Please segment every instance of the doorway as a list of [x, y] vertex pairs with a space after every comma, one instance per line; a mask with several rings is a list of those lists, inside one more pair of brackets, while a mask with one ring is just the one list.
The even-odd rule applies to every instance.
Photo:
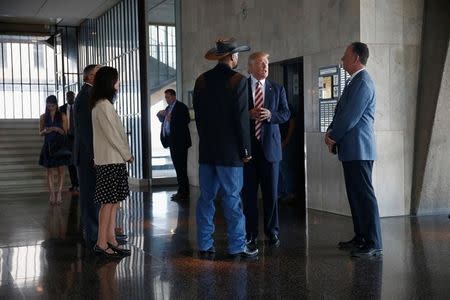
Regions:
[[[287, 60], [270, 64], [269, 80], [276, 82], [284, 86], [291, 114], [290, 120], [284, 124], [280, 124], [280, 132], [282, 137], [283, 147], [283, 159], [280, 163], [280, 169], [279, 194], [282, 196], [292, 193], [293, 195], [292, 203], [300, 209], [306, 215], [306, 182], [305, 176], [306, 168], [305, 161], [304, 116], [303, 57]], [[283, 196], [280, 200], [283, 201]]]

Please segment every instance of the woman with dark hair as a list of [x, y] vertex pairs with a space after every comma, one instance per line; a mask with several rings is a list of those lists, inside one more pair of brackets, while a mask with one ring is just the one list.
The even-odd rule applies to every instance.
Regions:
[[119, 247], [115, 236], [116, 218], [117, 209], [120, 202], [126, 199], [129, 195], [128, 174], [126, 166], [126, 162], [132, 163], [134, 159], [130, 151], [126, 134], [120, 119], [113, 105], [119, 85], [118, 73], [115, 68], [105, 66], [99, 69], [96, 74], [90, 100], [90, 106], [92, 111], [94, 159], [97, 175], [96, 180], [95, 197], [95, 201], [101, 205], [99, 216], [98, 238], [94, 250], [97, 254], [102, 255], [108, 258], [120, 258], [130, 255], [130, 251]]
[[[62, 204], [62, 195], [61, 195], [64, 179], [64, 167], [70, 163], [70, 156], [60, 156], [56, 155], [56, 147], [59, 147], [61, 138], [67, 133], [67, 117], [58, 110], [58, 101], [55, 95], [49, 95], [46, 100], [46, 109], [44, 114], [40, 116], [40, 125], [39, 132], [41, 136], [45, 136], [44, 143], [40, 155], [39, 164], [47, 169], [47, 179], [50, 196], [49, 200], [51, 204]], [[56, 183], [57, 188], [55, 191], [54, 172], [57, 168], [58, 180]]]

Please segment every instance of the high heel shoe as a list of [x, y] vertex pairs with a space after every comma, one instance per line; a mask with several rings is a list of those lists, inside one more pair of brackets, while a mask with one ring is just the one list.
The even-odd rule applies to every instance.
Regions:
[[108, 243], [109, 248], [116, 252], [125, 256], [129, 256], [131, 255], [131, 251], [130, 249], [126, 249], [120, 248], [108, 242], [107, 245]]
[[[93, 250], [97, 255], [101, 255], [105, 257], [105, 258], [116, 259], [120, 259], [124, 257], [124, 255], [119, 253], [113, 249], [112, 249], [109, 247], [105, 249], [103, 249], [97, 245], [95, 245]], [[110, 249], [114, 251], [113, 253], [110, 253], [105, 250]]]

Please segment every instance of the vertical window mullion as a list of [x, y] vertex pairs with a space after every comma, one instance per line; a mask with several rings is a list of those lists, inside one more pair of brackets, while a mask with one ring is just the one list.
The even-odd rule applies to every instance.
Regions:
[[13, 114], [13, 118], [15, 118], [15, 113], [14, 96], [14, 72], [13, 68], [14, 64], [14, 57], [13, 52], [12, 43], [10, 43], [11, 55], [11, 80], [12, 96], [12, 101]]
[[21, 111], [21, 118], [23, 118], [24, 113], [23, 108], [24, 104], [23, 95], [23, 84], [22, 67], [22, 48], [20, 44], [19, 45], [19, 65], [20, 73], [19, 71], [20, 85], [20, 93]]

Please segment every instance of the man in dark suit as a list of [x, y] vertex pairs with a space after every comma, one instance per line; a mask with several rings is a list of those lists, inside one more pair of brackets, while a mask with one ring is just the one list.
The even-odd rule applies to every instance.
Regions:
[[375, 105], [376, 101], [374, 83], [365, 68], [369, 55], [369, 49], [365, 43], [355, 42], [348, 46], [342, 58], [343, 67], [351, 76], [336, 107], [334, 116], [325, 136], [325, 142], [332, 153], [337, 152], [343, 166], [346, 189], [352, 215], [355, 235], [350, 241], [338, 243], [338, 247], [343, 250], [351, 250], [352, 257], [367, 258], [382, 255], [382, 242], [378, 206], [372, 183], [372, 174], [373, 162], [376, 158], [376, 148], [374, 130]]
[[258, 186], [261, 186], [264, 210], [264, 232], [269, 239], [269, 243], [276, 247], [280, 246], [278, 211], [278, 189], [279, 163], [282, 158], [282, 151], [279, 124], [289, 121], [290, 113], [285, 91], [283, 87], [267, 79], [269, 68], [268, 54], [263, 52], [256, 52], [249, 56], [248, 66], [250, 75], [248, 79], [248, 91], [250, 130], [253, 159], [244, 166], [244, 181], [243, 194], [244, 211], [246, 219], [247, 243], [252, 247], [256, 247], [258, 232], [258, 213], [257, 196]]
[[94, 202], [94, 198], [96, 179], [96, 172], [94, 167], [93, 146], [93, 139], [91, 111], [89, 107], [89, 100], [92, 87], [93, 87], [95, 75], [100, 66], [98, 65], [88, 65], [83, 72], [84, 85], [82, 87], [75, 100], [74, 113], [75, 135], [73, 158], [73, 162], [78, 168], [80, 188], [81, 222], [83, 229], [83, 237], [87, 247], [94, 246], [97, 240], [98, 228], [98, 218], [99, 206]]
[[[74, 137], [74, 105], [75, 93], [72, 91], [68, 91], [66, 94], [66, 103], [59, 108], [60, 112], [65, 114], [67, 118], [68, 122], [68, 127], [67, 134], [68, 142], [70, 145], [70, 147], [73, 151]], [[79, 187], [77, 170], [72, 161], [72, 164], [68, 166], [69, 173], [71, 182], [71, 186], [70, 191], [78, 191]]]
[[245, 242], [245, 218], [243, 214], [240, 195], [243, 182], [243, 163], [250, 161], [250, 142], [248, 116], [248, 100], [246, 79], [241, 74], [234, 71], [238, 63], [238, 53], [249, 50], [249, 46], [238, 46], [234, 39], [224, 39], [216, 42], [216, 47], [211, 49], [206, 53], [205, 58], [211, 60], [217, 60], [218, 64], [212, 69], [199, 76], [195, 83], [193, 98], [196, 122], [199, 138], [199, 180], [201, 193], [197, 205], [197, 222], [198, 246], [201, 254], [215, 253], [213, 239], [215, 206], [214, 201], [220, 188], [221, 190], [222, 205], [227, 225], [229, 243], [228, 252], [234, 256], [255, 257], [258, 253], [258, 249], [249, 249]]
[[172, 196], [172, 200], [182, 202], [189, 201], [189, 182], [187, 174], [187, 166], [188, 148], [191, 147], [191, 138], [188, 125], [190, 121], [189, 111], [186, 105], [176, 99], [176, 92], [172, 89], [168, 89], [164, 92], [166, 101], [168, 105], [165, 110], [162, 110], [157, 113], [157, 117], [162, 123], [160, 136], [161, 142], [164, 148], [170, 148], [171, 157], [176, 171], [178, 184], [178, 193]]

